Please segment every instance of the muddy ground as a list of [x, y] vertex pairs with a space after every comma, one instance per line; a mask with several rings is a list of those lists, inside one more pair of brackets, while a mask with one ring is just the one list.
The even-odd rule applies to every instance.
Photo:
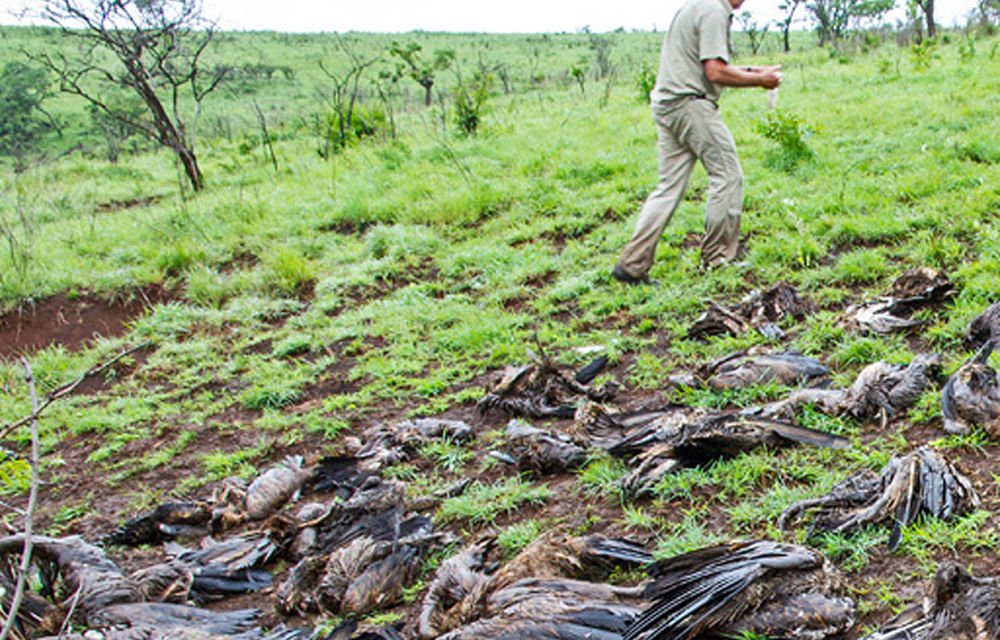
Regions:
[[[97, 336], [123, 335], [131, 322], [151, 305], [172, 297], [165, 289], [154, 287], [126, 300], [110, 300], [88, 293], [73, 296], [62, 294], [0, 317], [0, 356], [9, 359], [57, 343], [69, 349], [81, 349]], [[95, 541], [129, 517], [130, 495], [122, 485], [112, 486], [91, 471], [96, 468], [87, 458], [100, 445], [85, 437], [67, 438], [57, 448], [65, 463], [57, 482], [42, 485], [38, 526]], [[543, 478], [556, 495], [544, 505], [526, 507], [499, 517], [493, 524], [481, 528], [460, 524], [447, 527], [465, 541], [473, 540], [486, 529], [499, 530], [510, 524], [538, 518], [580, 530], [610, 534], [634, 534], [622, 528], [622, 509], [616, 498], [585, 497], [572, 473]], [[916, 559], [874, 548], [868, 565], [846, 576], [857, 598], [867, 603], [851, 638], [892, 616], [894, 609], [919, 597], [925, 584]], [[127, 484], [164, 497], [189, 474], [199, 472], [198, 456], [215, 450], [255, 446], [259, 435], [248, 429], [220, 433], [216, 428], [194, 424], [184, 428], [197, 430], [197, 437], [176, 463], [132, 476]], [[1000, 445], [991, 443], [979, 448], [960, 451], [961, 467], [974, 481], [987, 511], [1000, 512], [994, 461], [1000, 450]], [[350, 366], [349, 358], [305, 388], [303, 395], [289, 411], [308, 409], [329, 395], [350, 391], [356, 383], [345, 383], [344, 375]], [[263, 624], [313, 625], [317, 618], [284, 619], [274, 612], [273, 594], [267, 590], [210, 604], [211, 608], [226, 609], [256, 607], [264, 611]], [[464, 421], [473, 426], [478, 437], [505, 427], [509, 417], [495, 410], [481, 416], [471, 403], [448, 411], [440, 417]], [[994, 552], [978, 553], [959, 545], [955, 550], [938, 552], [936, 560], [955, 559], [983, 577], [1000, 573], [1000, 565]], [[939, 424], [910, 424], [904, 419], [887, 425], [888, 432], [899, 431], [913, 449], [943, 437]], [[159, 548], [132, 549], [111, 548], [108, 555], [126, 570], [153, 563], [164, 555]], [[474, 442], [475, 458], [465, 469], [483, 482], [493, 481], [513, 472], [497, 464], [482, 472], [478, 463], [490, 448], [481, 437]], [[276, 448], [269, 455], [274, 462], [291, 453], [309, 456], [331, 444], [316, 435], [306, 433], [296, 445]], [[406, 418], [404, 409], [383, 408], [363, 414], [351, 424], [355, 433], [377, 422], [392, 423]], [[625, 409], [656, 404], [661, 395], [624, 386], [616, 398], [616, 405]], [[122, 455], [128, 457], [155, 450], [177, 438], [170, 430], [130, 443]], [[229, 424], [249, 424], [261, 414], [236, 404], [223, 416]], [[74, 393], [114, 393], [114, 383], [105, 377], [86, 380]], [[87, 503], [90, 511], [65, 524], [54, 521], [62, 505]], [[688, 503], [677, 499], [656, 511], [670, 522], [679, 522]], [[149, 355], [139, 351], [131, 364], [118, 366], [116, 380], [127, 380]], [[420, 594], [415, 601], [392, 609], [405, 624], [413, 621], [419, 609]], [[624, 381], [635, 354], [628, 354], [605, 373]], [[726, 517], [721, 503], [708, 524], [724, 530]], [[880, 425], [864, 425], [864, 442], [883, 436]], [[276, 586], [282, 581], [290, 565], [282, 561], [273, 566]], [[891, 603], [877, 593], [882, 585], [889, 585], [894, 595]], [[485, 387], [493, 376], [465, 383]], [[211, 483], [198, 491], [199, 496], [209, 494], [215, 487]], [[416, 460], [417, 465], [431, 472], [430, 461]], [[16, 506], [23, 506], [23, 497], [9, 500]], [[8, 441], [3, 444], [12, 449], [18, 445]], [[305, 496], [322, 500], [331, 496]]]

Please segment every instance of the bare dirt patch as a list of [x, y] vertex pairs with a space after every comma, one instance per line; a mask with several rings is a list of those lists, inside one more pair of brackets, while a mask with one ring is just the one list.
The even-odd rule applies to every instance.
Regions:
[[139, 291], [128, 299], [112, 302], [93, 292], [86, 292], [76, 295], [58, 294], [0, 315], [0, 357], [12, 358], [57, 344], [72, 350], [81, 348], [98, 336], [107, 338], [123, 335], [127, 330], [128, 324], [138, 318], [153, 305], [173, 298], [170, 292], [159, 285], [151, 285]]
[[113, 200], [98, 204], [96, 208], [98, 212], [105, 213], [113, 213], [122, 210], [149, 206], [154, 203], [162, 199], [162, 196], [155, 196], [150, 196], [135, 198], [124, 200]]

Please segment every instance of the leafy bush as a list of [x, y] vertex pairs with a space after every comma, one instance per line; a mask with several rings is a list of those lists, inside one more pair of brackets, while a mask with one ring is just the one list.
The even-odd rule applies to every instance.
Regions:
[[925, 71], [929, 69], [933, 60], [938, 57], [936, 50], [936, 42], [932, 39], [927, 39], [919, 43], [914, 44], [911, 49], [910, 53], [914, 68], [920, 71]]
[[651, 65], [647, 65], [639, 70], [636, 74], [634, 80], [637, 91], [636, 97], [637, 101], [644, 104], [650, 101], [650, 94], [655, 89], [657, 77], [657, 69]]
[[485, 105], [490, 95], [490, 91], [493, 83], [493, 75], [486, 73], [477, 73], [471, 81], [464, 81], [460, 79], [454, 90], [454, 105], [456, 120], [460, 133], [466, 136], [473, 136], [477, 133]]
[[757, 125], [758, 132], [766, 138], [775, 142], [779, 145], [779, 151], [768, 154], [766, 161], [770, 167], [786, 171], [792, 171], [802, 162], [813, 158], [814, 153], [806, 143], [804, 138], [814, 132], [814, 128], [804, 122], [797, 114], [771, 109]]

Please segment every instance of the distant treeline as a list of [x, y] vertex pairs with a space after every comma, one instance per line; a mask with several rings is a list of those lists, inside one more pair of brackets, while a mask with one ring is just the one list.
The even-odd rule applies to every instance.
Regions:
[[[489, 101], [562, 92], [568, 97], [598, 95], [605, 105], [614, 87], [631, 87], [640, 102], [652, 87], [661, 32], [630, 31], [516, 35], [412, 32], [405, 34], [235, 32], [215, 34], [194, 10], [185, 16], [184, 35], [199, 42], [189, 49], [166, 50], [163, 60], [153, 55], [142, 73], [149, 81], [130, 78], [107, 39], [128, 40], [128, 30], [91, 31], [71, 25], [0, 28], [0, 57], [6, 61], [0, 72], [0, 152], [17, 170], [66, 153], [100, 154], [115, 162], [122, 154], [163, 146], [177, 153], [197, 189], [200, 171], [194, 154], [195, 140], [224, 140], [250, 148], [269, 145], [283, 136], [313, 136], [317, 153], [328, 158], [358, 140], [372, 136], [395, 137], [408, 116], [433, 108], [446, 128], [458, 135], [475, 135]], [[956, 38], [969, 42], [994, 32], [1000, 13], [1000, 0], [982, 0], [959, 32], [938, 33], [931, 0], [907, 0], [906, 20], [887, 21], [896, 0], [792, 0], [783, 4], [783, 18], [763, 24], [746, 11], [736, 15], [734, 40], [742, 60], [820, 49], [840, 58], [890, 43], [927, 55], [936, 42]], [[81, 41], [96, 44], [84, 59], [79, 52]], [[148, 27], [154, 38], [164, 35], [153, 21]]]

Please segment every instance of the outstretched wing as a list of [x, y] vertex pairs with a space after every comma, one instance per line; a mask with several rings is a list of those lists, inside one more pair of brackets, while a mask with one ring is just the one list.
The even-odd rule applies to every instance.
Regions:
[[688, 640], [713, 629], [724, 628], [758, 604], [744, 596], [751, 584], [769, 572], [790, 569], [806, 569], [818, 566], [815, 554], [806, 548], [766, 541], [710, 547], [660, 561], [649, 570], [656, 578], [647, 589], [646, 597], [655, 601], [625, 633], [624, 640]]

